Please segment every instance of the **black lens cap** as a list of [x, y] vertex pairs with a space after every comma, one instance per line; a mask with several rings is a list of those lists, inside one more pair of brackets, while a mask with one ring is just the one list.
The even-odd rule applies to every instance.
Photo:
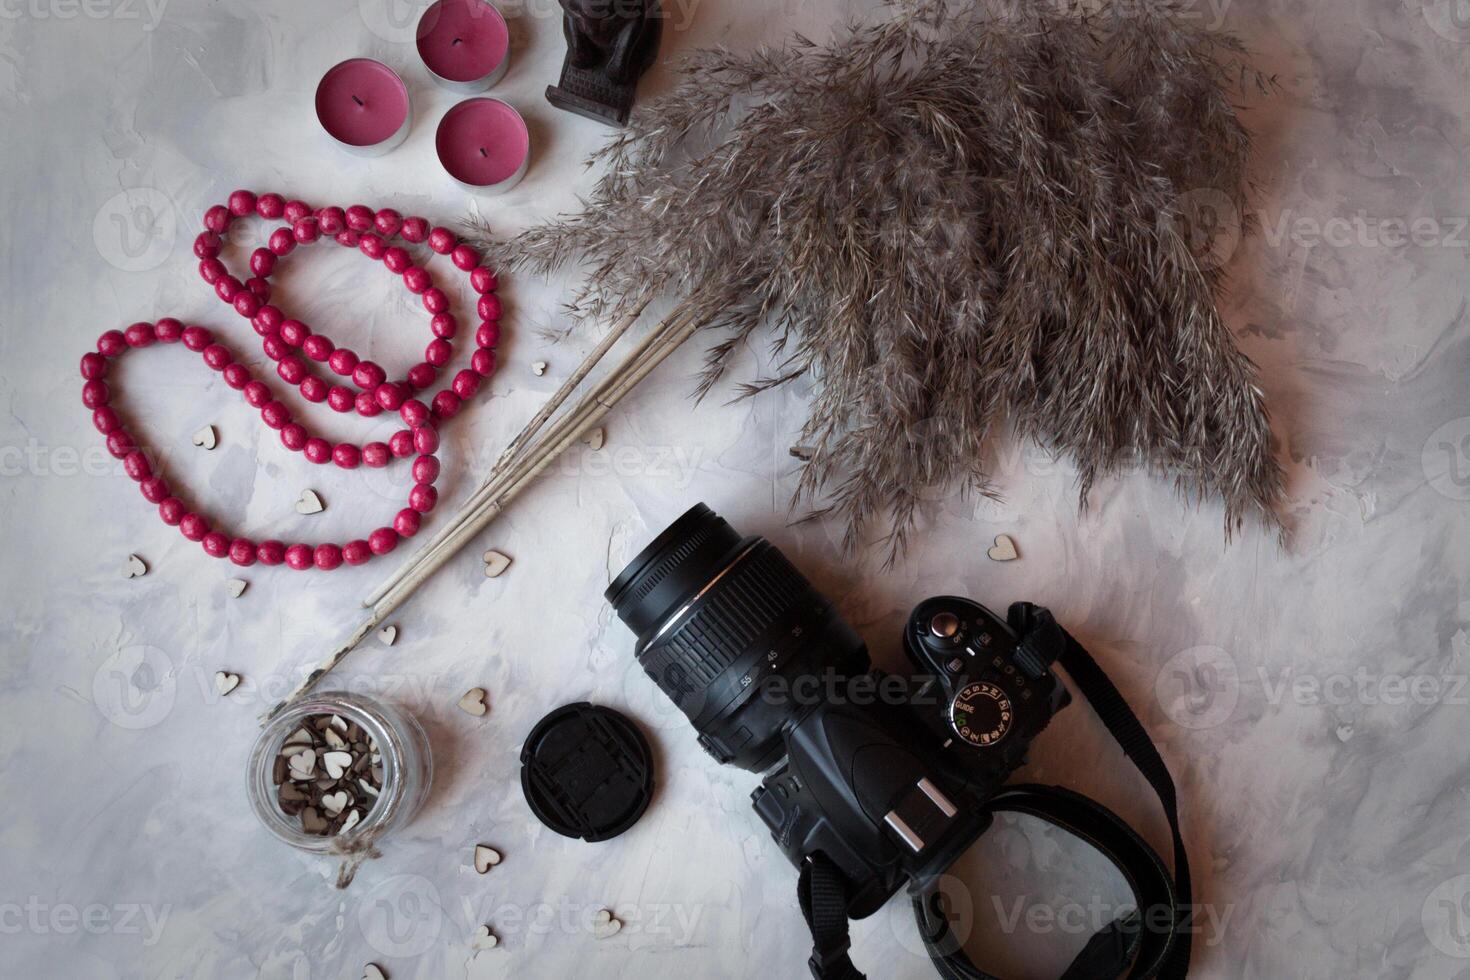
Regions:
[[580, 702], [559, 707], [535, 725], [521, 751], [521, 785], [528, 804], [540, 821], [559, 834], [594, 842], [610, 839], [630, 828], [646, 810], [653, 793], [653, 767], [650, 746], [638, 727], [624, 715], [606, 707]]

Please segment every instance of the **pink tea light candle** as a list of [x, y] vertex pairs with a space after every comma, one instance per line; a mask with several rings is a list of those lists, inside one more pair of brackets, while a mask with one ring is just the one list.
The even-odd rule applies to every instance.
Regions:
[[491, 87], [505, 75], [509, 59], [509, 31], [505, 20], [497, 8], [484, 0], [436, 0], [422, 15], [417, 28], [417, 47], [421, 58], [435, 80], [446, 88], [466, 94], [478, 93]]
[[530, 153], [529, 131], [523, 118], [508, 104], [494, 98], [478, 98], [464, 101], [450, 109], [441, 121], [436, 134], [436, 149], [443, 167], [459, 183], [475, 193], [490, 195], [502, 193], [515, 186], [527, 171]]
[[402, 143], [411, 128], [410, 102], [406, 85], [394, 71], [382, 63], [367, 58], [355, 58], [337, 64], [324, 75], [316, 91], [315, 103], [317, 116], [324, 129], [341, 146], [359, 155], [374, 156], [387, 152]]

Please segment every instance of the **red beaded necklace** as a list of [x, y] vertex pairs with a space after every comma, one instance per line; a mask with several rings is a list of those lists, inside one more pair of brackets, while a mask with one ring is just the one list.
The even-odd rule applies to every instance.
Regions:
[[[262, 336], [262, 347], [284, 381], [297, 386], [305, 400], [370, 417], [396, 409], [406, 427], [383, 442], [333, 444], [310, 433], [253, 373], [206, 329], [169, 318], [102, 333], [95, 351], [81, 357], [82, 398], [107, 446], [164, 520], [211, 555], [245, 567], [255, 563], [330, 570], [344, 563], [358, 565], [394, 550], [400, 538], [412, 537], [437, 501], [439, 423], [455, 414], [495, 369], [501, 307], [496, 274], [481, 264], [479, 254], [448, 230], [386, 208], [375, 212], [365, 206], [312, 208], [300, 201], [240, 190], [204, 213], [204, 229], [193, 243], [201, 277]], [[108, 403], [112, 393], [104, 379], [111, 359], [154, 343], [183, 342], [260, 412], [266, 425], [280, 432], [282, 444], [317, 464], [332, 462], [344, 469], [387, 466], [393, 459], [415, 455], [407, 504], [387, 526], [377, 528], [365, 539], [314, 545], [234, 537], [212, 528], [204, 516], [188, 509], [154, 468]], [[384, 263], [425, 305], [434, 337], [420, 362], [399, 381], [388, 381], [385, 370], [271, 306], [269, 279], [279, 258], [324, 236]], [[390, 244], [396, 236], [411, 244], [423, 242], [468, 274], [481, 320], [470, 365], [426, 402], [414, 394], [428, 389], [451, 358], [457, 324], [447, 297], [403, 247]], [[233, 220], [252, 216], [285, 220], [249, 258], [252, 277], [242, 283], [221, 262], [222, 237]], [[307, 360], [324, 364], [355, 387], [329, 383], [309, 369]]]

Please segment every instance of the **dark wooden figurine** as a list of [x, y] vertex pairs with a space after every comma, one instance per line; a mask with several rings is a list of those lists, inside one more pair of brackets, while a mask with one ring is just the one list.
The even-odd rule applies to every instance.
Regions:
[[661, 40], [662, 18], [657, 0], [559, 0], [564, 10], [564, 30], [568, 46], [559, 85], [547, 87], [546, 97], [555, 106], [617, 127], [626, 124], [632, 108], [638, 80], [656, 58]]

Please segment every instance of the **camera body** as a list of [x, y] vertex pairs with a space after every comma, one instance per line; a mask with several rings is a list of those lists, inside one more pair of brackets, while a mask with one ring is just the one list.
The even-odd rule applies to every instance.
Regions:
[[977, 602], [949, 595], [926, 599], [915, 608], [904, 628], [903, 646], [913, 671], [907, 679], [874, 670], [862, 639], [775, 547], [761, 537], [743, 537], [701, 503], [673, 523], [616, 578], [605, 593], [620, 617], [638, 636], [637, 655], [646, 672], [687, 714], [703, 747], [718, 761], [765, 774], [752, 796], [753, 806], [793, 865], [822, 853], [847, 879], [847, 915], [858, 919], [879, 909], [907, 880], [915, 890], [927, 890], [989, 824], [984, 804], [1023, 762], [1029, 743], [1071, 699], [1044, 656], [1024, 646], [1006, 623]]

